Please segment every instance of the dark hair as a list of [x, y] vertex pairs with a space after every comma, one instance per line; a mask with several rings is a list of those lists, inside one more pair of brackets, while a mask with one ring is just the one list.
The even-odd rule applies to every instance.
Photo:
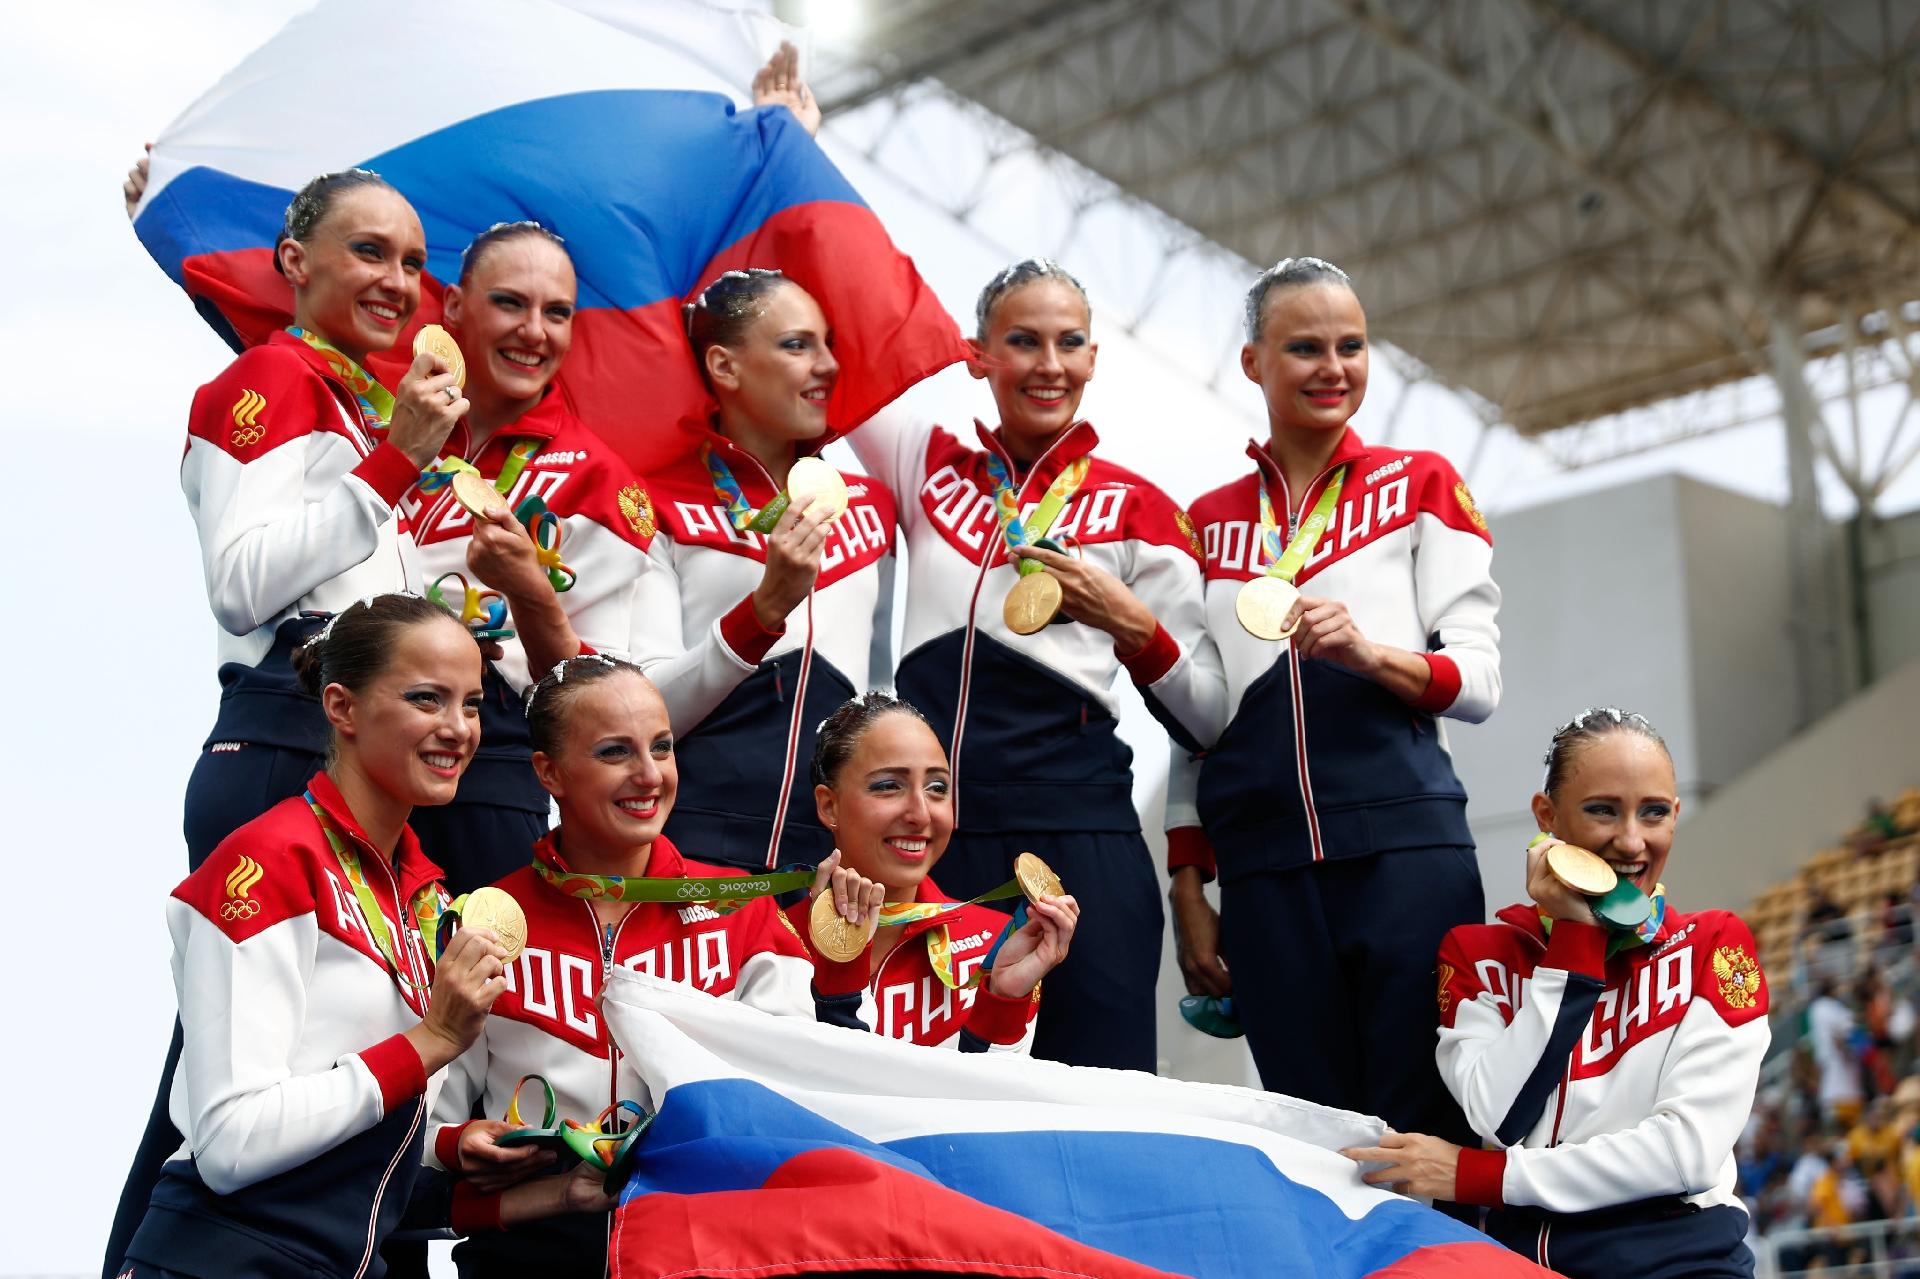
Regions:
[[1285, 258], [1261, 273], [1250, 288], [1245, 299], [1245, 325], [1246, 339], [1249, 343], [1259, 341], [1263, 328], [1264, 302], [1271, 291], [1318, 284], [1335, 284], [1353, 290], [1351, 278], [1341, 268], [1321, 258], [1308, 256]]
[[793, 283], [778, 270], [759, 268], [726, 271], [706, 286], [683, 310], [687, 332], [702, 379], [712, 388], [705, 357], [710, 347], [735, 345], [764, 312], [764, 302], [777, 288]]
[[1577, 752], [1605, 737], [1617, 733], [1631, 733], [1652, 741], [1672, 758], [1664, 740], [1645, 717], [1610, 706], [1587, 708], [1553, 733], [1549, 749], [1544, 760], [1546, 771], [1542, 789], [1550, 795], [1558, 794]]
[[434, 621], [459, 621], [452, 613], [422, 597], [402, 592], [371, 596], [345, 607], [292, 653], [291, 664], [304, 692], [317, 697], [326, 686], [337, 683], [357, 694], [384, 672], [404, 630]]
[[925, 724], [926, 717], [912, 704], [881, 691], [872, 690], [844, 702], [819, 725], [811, 766], [811, 777], [814, 784], [831, 786], [840, 771], [846, 766], [861, 739], [874, 722], [889, 714], [905, 714]]
[[1045, 258], [1029, 258], [1011, 264], [1004, 268], [984, 286], [976, 302], [977, 338], [984, 341], [993, 309], [1005, 295], [1025, 285], [1046, 279], [1059, 281], [1075, 291], [1086, 306], [1091, 324], [1091, 306], [1085, 289], [1081, 282], [1056, 261]]
[[378, 188], [400, 194], [388, 181], [370, 169], [353, 168], [318, 175], [307, 182], [296, 194], [285, 211], [282, 228], [274, 244], [274, 263], [276, 271], [284, 273], [279, 254], [280, 245], [289, 240], [307, 243], [318, 226], [332, 210], [338, 197], [343, 193], [362, 188]]
[[551, 756], [556, 754], [565, 729], [569, 708], [581, 689], [606, 680], [627, 671], [652, 686], [639, 666], [621, 659], [601, 654], [583, 654], [559, 662], [528, 688], [524, 696], [523, 707], [528, 723], [531, 749]]
[[501, 244], [527, 237], [538, 237], [558, 248], [571, 262], [571, 256], [562, 237], [548, 227], [530, 219], [511, 222], [497, 222], [476, 235], [463, 251], [458, 282], [463, 289], [467, 286], [473, 273], [488, 251]]

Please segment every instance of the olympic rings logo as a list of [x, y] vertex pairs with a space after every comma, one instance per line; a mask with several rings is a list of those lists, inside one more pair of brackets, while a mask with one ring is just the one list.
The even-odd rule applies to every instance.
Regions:
[[256, 915], [261, 908], [257, 900], [249, 898], [229, 900], [222, 905], [220, 913], [223, 919], [232, 922], [249, 919]]
[[695, 898], [703, 898], [707, 896], [707, 892], [704, 886], [692, 883], [683, 883], [677, 891], [678, 897], [683, 900]]

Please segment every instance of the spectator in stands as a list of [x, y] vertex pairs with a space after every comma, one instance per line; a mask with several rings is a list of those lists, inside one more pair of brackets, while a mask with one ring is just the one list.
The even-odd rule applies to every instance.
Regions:
[[1846, 1140], [1849, 1157], [1865, 1181], [1868, 1191], [1868, 1205], [1862, 1219], [1884, 1219], [1896, 1215], [1901, 1206], [1900, 1180], [1898, 1162], [1901, 1140], [1890, 1097], [1880, 1096], [1870, 1104], [1860, 1121], [1848, 1132]]
[[1849, 1042], [1857, 1024], [1854, 1014], [1837, 996], [1835, 982], [1830, 978], [1821, 978], [1816, 997], [1807, 1009], [1807, 1032], [1819, 1070], [1819, 1102], [1822, 1119], [1830, 1124], [1849, 1125], [1858, 1118], [1863, 1102], [1860, 1067]]
[[1849, 1154], [1845, 1142], [1835, 1141], [1830, 1148], [1825, 1169], [1814, 1182], [1809, 1193], [1810, 1225], [1817, 1229], [1846, 1225], [1867, 1218], [1868, 1187]]

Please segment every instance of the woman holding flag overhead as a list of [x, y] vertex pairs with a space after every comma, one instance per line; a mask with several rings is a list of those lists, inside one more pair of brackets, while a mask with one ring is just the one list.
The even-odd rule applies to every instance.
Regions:
[[1096, 363], [1089, 304], [1080, 282], [1052, 261], [1027, 260], [1005, 268], [979, 294], [972, 372], [990, 384], [1001, 425], [961, 435], [890, 410], [849, 435], [857, 455], [901, 494], [901, 518], [911, 555], [904, 656], [895, 675], [899, 693], [925, 712], [953, 762], [957, 827], [943, 863], [943, 887], [968, 897], [1007, 881], [1019, 853], [1036, 852], [1072, 885], [1083, 907], [1075, 954], [1052, 974], [1034, 1043], [1034, 1054], [1076, 1064], [1156, 1069], [1154, 997], [1162, 922], [1157, 882], [1132, 799], [1131, 753], [1118, 736], [1113, 681], [1125, 669], [1157, 718], [1184, 741], [1216, 734], [1224, 714], [1223, 688], [1202, 620], [1198, 545], [1181, 510], [1149, 481], [1096, 455], [1098, 436], [1077, 410]]
[[[1368, 388], [1366, 317], [1344, 272], [1316, 258], [1294, 258], [1263, 273], [1248, 292], [1242, 368], [1265, 397], [1271, 438], [1248, 447], [1252, 469], [1192, 504], [1205, 547], [1206, 621], [1225, 668], [1233, 715], [1223, 734], [1202, 738], [1204, 761], [1185, 743], [1173, 750], [1168, 805], [1171, 894], [1181, 967], [1195, 995], [1230, 996], [1267, 1089], [1381, 1117], [1399, 1130], [1464, 1134], [1459, 1112], [1426, 1062], [1432, 1028], [1433, 950], [1448, 928], [1482, 918], [1481, 888], [1460, 784], [1451, 765], [1439, 719], [1484, 720], [1499, 698], [1498, 600], [1486, 523], [1452, 466], [1438, 454], [1366, 447], [1349, 425]], [[1223, 907], [1217, 916], [1201, 892], [1217, 861]]]
[[818, 929], [808, 929], [816, 956], [815, 992], [821, 1020], [960, 1051], [1030, 1051], [1042, 980], [1068, 953], [1079, 914], [1078, 903], [1029, 858], [1001, 893], [1010, 897], [1027, 890], [1030, 877], [1044, 892], [1024, 904], [1014, 920], [981, 904], [953, 902], [930, 879], [953, 835], [952, 779], [945, 753], [922, 715], [911, 705], [876, 691], [844, 703], [820, 727], [812, 768], [819, 815], [834, 837], [843, 869], [812, 909], [828, 917], [829, 937], [857, 954], [829, 954]]

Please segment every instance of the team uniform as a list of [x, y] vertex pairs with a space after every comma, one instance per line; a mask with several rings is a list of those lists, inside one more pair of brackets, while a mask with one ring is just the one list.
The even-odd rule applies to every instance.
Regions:
[[[820, 1021], [926, 1045], [966, 1052], [1007, 1051], [1025, 1054], [1031, 1052], [1040, 988], [1027, 997], [1009, 1000], [993, 994], [984, 984], [968, 985], [1008, 923], [1006, 915], [982, 905], [968, 905], [948, 914], [903, 925], [900, 939], [875, 971], [869, 949], [844, 964], [814, 956], [816, 1013]], [[937, 974], [930, 944], [943, 930], [954, 986], [950, 987]], [[951, 900], [923, 878], [913, 899], [919, 903], [946, 903]], [[800, 903], [788, 913], [803, 922], [808, 903]]]
[[[1498, 588], [1490, 575], [1491, 539], [1466, 487], [1443, 457], [1367, 446], [1349, 429], [1306, 494], [1292, 494], [1264, 447], [1249, 445], [1255, 471], [1200, 498], [1190, 509], [1205, 548], [1206, 620], [1224, 666], [1232, 719], [1202, 759], [1177, 746], [1172, 756], [1167, 807], [1170, 869], [1190, 864], [1221, 880], [1221, 951], [1232, 972], [1235, 1002], [1265, 1088], [1379, 1116], [1398, 1129], [1466, 1138], [1462, 1121], [1435, 1075], [1417, 1067], [1427, 1058], [1434, 949], [1449, 927], [1484, 919], [1483, 897], [1465, 814], [1466, 795], [1452, 768], [1439, 718], [1483, 721], [1499, 699]], [[1343, 601], [1366, 639], [1421, 654], [1431, 670], [1428, 691], [1413, 705], [1326, 660], [1296, 661], [1291, 640], [1261, 641], [1237, 623], [1234, 603], [1243, 584], [1262, 572], [1260, 485], [1289, 540], [1341, 467], [1345, 478], [1325, 533], [1295, 579], [1303, 595]]]
[[1462, 1150], [1457, 1176], [1458, 1199], [1492, 1207], [1487, 1231], [1512, 1249], [1571, 1277], [1633, 1275], [1640, 1279], [1752, 1275], [1754, 1262], [1743, 1241], [1749, 1221], [1736, 1189], [1735, 1143], [1748, 1119], [1768, 1041], [1768, 991], [1750, 931], [1735, 915], [1718, 910], [1668, 915], [1648, 943], [1607, 956], [1608, 931], [1599, 926], [1558, 920], [1547, 930], [1534, 906], [1525, 903], [1501, 910], [1494, 923], [1454, 928], [1439, 947], [1439, 1070], [1473, 1125], [1495, 1148]]
[[[652, 543], [651, 570], [640, 579], [631, 651], [666, 699], [682, 781], [666, 830], [675, 841], [727, 866], [756, 869], [820, 860], [830, 853], [833, 841], [817, 819], [808, 773], [817, 727], [840, 703], [866, 689], [870, 671], [887, 669], [895, 521], [892, 494], [870, 478], [846, 474], [850, 505], [827, 534], [815, 589], [776, 632], [761, 626], [750, 599], [765, 570], [766, 538], [750, 529], [736, 529], [702, 454], [696, 452], [651, 478], [659, 530]], [[777, 489], [758, 460], [715, 432], [705, 439], [757, 510], [775, 497]]]
[[329, 730], [317, 700], [300, 692], [289, 662], [292, 650], [321, 624], [308, 614], [337, 612], [361, 597], [406, 589], [418, 580], [411, 526], [398, 505], [419, 471], [399, 448], [375, 436], [352, 387], [357, 373], [288, 332], [275, 332], [264, 345], [248, 350], [195, 394], [180, 477], [197, 530], [208, 599], [218, 624], [220, 711], [189, 782], [185, 808], [190, 865], [198, 865], [227, 834], [303, 788], [326, 754]]
[[[598, 1004], [599, 991], [613, 965], [691, 986], [778, 1015], [813, 1017], [812, 967], [798, 936], [770, 898], [756, 899], [725, 915], [702, 903], [634, 903], [617, 923], [603, 927], [590, 904], [549, 883], [529, 865], [498, 883], [523, 906], [528, 928], [525, 949], [507, 969], [507, 988], [493, 1004], [480, 1039], [449, 1068], [435, 1110], [431, 1160], [438, 1168], [457, 1168], [459, 1134], [473, 1113], [502, 1117], [520, 1077], [537, 1072], [553, 1084], [559, 1116], [589, 1123], [609, 1104], [637, 1098], [638, 1080], [608, 1035]], [[452, 1225], [470, 1235], [454, 1252], [464, 1279], [534, 1274], [576, 1276], [605, 1274], [610, 1217], [577, 1213], [499, 1230], [499, 1195], [476, 1195], [457, 1185], [450, 1200]], [[667, 838], [655, 840], [646, 873], [650, 877], [709, 876], [730, 872], [685, 859]], [[556, 872], [567, 873], [553, 833], [536, 844], [533, 856]], [[522, 1117], [537, 1125], [544, 1095], [531, 1085], [523, 1097]]]
[[240, 829], [176, 889], [168, 904], [173, 974], [186, 1033], [186, 1048], [172, 1094], [172, 1114], [187, 1141], [166, 1167], [126, 1255], [133, 1274], [379, 1277], [385, 1270], [377, 1249], [408, 1208], [423, 1149], [432, 1090], [420, 1057], [404, 1035], [423, 1015], [433, 972], [412, 907], [418, 896], [443, 906], [437, 871], [404, 827], [393, 863], [369, 844], [329, 776], [312, 778], [310, 793], [344, 843], [358, 852], [363, 875], [394, 944], [400, 977], [393, 975], [313, 807], [296, 796]]
[[[473, 457], [466, 421], [457, 424], [446, 445], [446, 455], [464, 458], [489, 479], [502, 474], [516, 445], [533, 452], [505, 495], [511, 507], [537, 495], [560, 521], [562, 559], [577, 575], [571, 589], [556, 596], [586, 651], [624, 654], [632, 631], [638, 579], [646, 572], [654, 525], [651, 500], [644, 482], [567, 406], [564, 390], [556, 385], [532, 410], [496, 432]], [[479, 747], [452, 804], [416, 812], [414, 821], [424, 848], [446, 870], [448, 887], [457, 894], [493, 882], [525, 862], [528, 847], [548, 829], [549, 798], [532, 771], [530, 742], [520, 694], [538, 672], [530, 672], [518, 638], [503, 640], [503, 660], [486, 664]], [[429, 492], [415, 485], [400, 505], [416, 535], [422, 588], [450, 572], [474, 580], [466, 565], [474, 519], [444, 484]], [[443, 590], [450, 605], [460, 605], [458, 582], [448, 582]]]
[[[196, 526], [208, 599], [218, 624], [220, 707], [188, 782], [183, 810], [189, 869], [199, 867], [222, 840], [284, 799], [298, 795], [324, 762], [330, 732], [318, 700], [301, 691], [291, 668], [291, 652], [323, 624], [324, 617], [367, 595], [406, 589], [417, 580], [411, 529], [398, 503], [419, 472], [400, 449], [376, 437], [353, 389], [359, 374], [286, 331], [278, 333], [244, 353], [194, 396], [180, 478]], [[161, 1083], [115, 1217], [104, 1266], [110, 1274], [145, 1207], [160, 1166], [181, 1138], [167, 1121], [166, 1096], [180, 1050], [177, 1025]]]
[[[948, 752], [954, 776], [957, 829], [942, 862], [943, 879], [966, 898], [1006, 881], [1018, 853], [1032, 850], [1056, 870], [1083, 907], [1072, 953], [1047, 979], [1052, 994], [1036, 1032], [1034, 1055], [1077, 1064], [1156, 1069], [1154, 995], [1163, 922], [1158, 886], [1132, 801], [1131, 752], [1117, 734], [1115, 678], [1123, 666], [1158, 719], [1183, 741], [1205, 740], [1224, 723], [1224, 688], [1204, 634], [1197, 547], [1183, 513], [1150, 482], [1093, 454], [1098, 436], [1084, 420], [1067, 429], [1029, 470], [1016, 465], [995, 433], [976, 423], [977, 447], [942, 428], [889, 412], [850, 433], [855, 452], [898, 493], [910, 558], [904, 655], [895, 674], [897, 692], [926, 715]], [[1014, 477], [1024, 520], [1063, 469], [1085, 457], [1088, 471], [1050, 531], [1133, 589], [1160, 622], [1143, 651], [1121, 658], [1104, 632], [1064, 621], [1031, 636], [1015, 635], [1003, 621], [1002, 602], [1016, 579], [996, 512], [990, 455]]]

